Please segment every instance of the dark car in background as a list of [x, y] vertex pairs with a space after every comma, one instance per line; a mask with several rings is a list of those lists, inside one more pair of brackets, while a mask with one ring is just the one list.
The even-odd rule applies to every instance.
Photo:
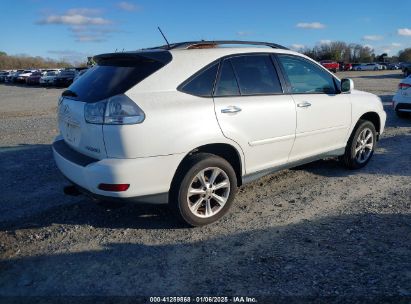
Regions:
[[403, 72], [405, 77], [409, 77], [407, 76], [411, 75], [411, 63], [402, 63], [401, 66], [402, 72]]
[[0, 82], [5, 82], [6, 77], [10, 75], [12, 73], [8, 71], [0, 71]]
[[76, 71], [74, 70], [63, 70], [55, 79], [54, 84], [55, 86], [66, 87], [70, 86], [73, 82], [74, 79], [76, 75]]
[[26, 83], [29, 85], [38, 85], [41, 77], [45, 74], [43, 73], [45, 72], [37, 71], [33, 73], [28, 77], [26, 79]]
[[16, 77], [14, 82], [22, 83], [26, 83], [26, 79], [31, 76], [35, 71], [36, 73], [36, 70], [25, 70], [21, 73], [19, 73], [17, 77]]

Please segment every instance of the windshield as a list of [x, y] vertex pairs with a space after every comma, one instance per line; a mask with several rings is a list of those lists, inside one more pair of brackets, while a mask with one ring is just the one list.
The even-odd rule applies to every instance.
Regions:
[[54, 71], [49, 71], [51, 72], [47, 72], [46, 76], [55, 76], [56, 74], [56, 72]]

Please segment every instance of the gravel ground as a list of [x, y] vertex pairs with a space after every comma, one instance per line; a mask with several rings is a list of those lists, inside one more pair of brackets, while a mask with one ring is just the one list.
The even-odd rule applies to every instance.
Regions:
[[405, 297], [411, 302], [411, 119], [398, 119], [390, 108], [390, 102], [402, 75], [395, 71], [337, 73], [338, 77], [352, 77], [357, 88], [377, 94], [384, 100], [388, 116], [386, 129], [373, 158], [366, 168], [358, 171], [347, 171], [333, 158], [273, 174], [241, 188], [230, 213], [219, 222], [202, 228], [188, 229], [182, 227], [170, 214], [166, 206], [125, 205], [120, 208], [95, 203], [83, 197], [65, 197], [62, 193], [64, 181], [53, 163], [49, 144], [57, 133], [55, 118], [56, 102], [61, 90], [0, 85], [0, 232], [0, 296], [68, 296], [73, 295], [98, 296], [159, 296], [205, 295], [209, 296], [250, 295], [262, 299], [266, 296], [318, 297], [335, 296], [350, 299], [361, 297]]

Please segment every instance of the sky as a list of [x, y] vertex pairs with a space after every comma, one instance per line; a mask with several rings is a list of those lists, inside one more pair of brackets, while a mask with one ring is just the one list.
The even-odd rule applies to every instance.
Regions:
[[23, 54], [75, 61], [84, 61], [87, 56], [118, 50], [132, 50], [164, 44], [164, 40], [156, 28], [160, 26], [170, 42], [198, 40], [248, 40], [274, 42], [296, 50], [332, 41], [342, 41], [367, 45], [373, 48], [378, 55], [386, 51], [389, 55], [396, 55], [400, 50], [411, 46], [411, 0], [393, 0], [389, 1], [353, 0], [330, 1], [320, 0], [284, 0], [280, 1], [248, 0], [107, 0], [0, 0], [0, 50], [12, 55]]

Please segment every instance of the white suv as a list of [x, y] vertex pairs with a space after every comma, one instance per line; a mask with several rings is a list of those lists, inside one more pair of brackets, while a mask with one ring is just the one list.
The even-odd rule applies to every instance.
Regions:
[[[232, 203], [238, 187], [269, 173], [327, 157], [339, 156], [350, 169], [362, 168], [372, 157], [376, 142], [384, 128], [386, 116], [380, 99], [372, 94], [354, 90], [352, 79], [340, 80], [310, 58], [275, 44], [256, 42], [222, 41], [181, 43], [133, 52], [113, 53], [94, 56], [97, 66], [92, 68], [65, 91], [59, 101], [59, 126], [61, 134], [53, 144], [54, 157], [58, 167], [76, 188], [97, 198], [128, 199], [148, 203], [168, 203], [180, 218], [190, 225], [197, 226], [213, 222], [225, 214]], [[236, 47], [219, 47], [235, 43]], [[71, 186], [66, 192], [74, 193]]]

